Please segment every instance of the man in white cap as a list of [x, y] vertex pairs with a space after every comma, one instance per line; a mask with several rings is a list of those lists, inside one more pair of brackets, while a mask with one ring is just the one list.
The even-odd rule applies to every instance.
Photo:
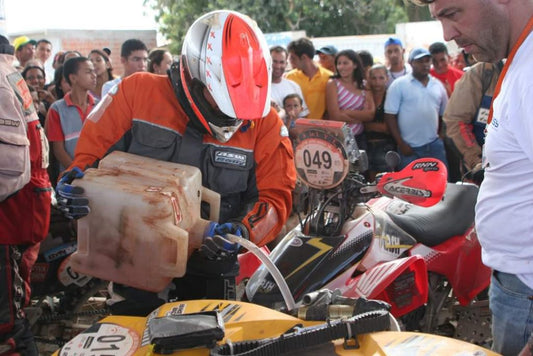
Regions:
[[398, 150], [401, 158], [400, 169], [406, 166], [415, 159], [425, 157], [437, 158], [447, 164], [443, 142], [438, 135], [439, 125], [448, 100], [446, 90], [440, 81], [430, 76], [431, 58], [430, 52], [424, 48], [414, 48], [409, 55], [409, 63], [412, 68], [412, 72], [395, 80], [388, 89], [384, 108], [385, 114], [385, 119], [390, 131], [398, 146]]

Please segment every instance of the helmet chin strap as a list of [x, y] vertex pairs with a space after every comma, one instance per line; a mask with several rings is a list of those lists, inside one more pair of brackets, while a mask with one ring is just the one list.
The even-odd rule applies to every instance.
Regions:
[[207, 128], [202, 125], [198, 119], [184, 91], [183, 84], [180, 77], [180, 62], [174, 62], [168, 72], [168, 75], [172, 85], [176, 97], [182, 108], [193, 125], [198, 130], [203, 133], [208, 133]]
[[[184, 84], [180, 75], [180, 67], [181, 63], [173, 63], [169, 71], [169, 75], [176, 97], [190, 120], [192, 125], [202, 133], [210, 133], [214, 138], [223, 143], [228, 142], [242, 124], [243, 120], [233, 119], [225, 116], [218, 108], [214, 108], [205, 97], [204, 90], [204, 86], [197, 82], [189, 88], [191, 97], [195, 103], [191, 103], [185, 92]], [[201, 115], [208, 127], [203, 126], [198, 116]], [[224, 122], [231, 123], [233, 125], [224, 125]], [[193, 108], [193, 104], [198, 112], [197, 114]], [[217, 122], [220, 126], [217, 125], [211, 121]]]
[[209, 123], [209, 124], [213, 132], [214, 137], [219, 141], [223, 143], [225, 143], [231, 139], [231, 138], [234, 134], [241, 126], [243, 122], [242, 120], [239, 120], [238, 124], [237, 124], [233, 126], [219, 127], [214, 125], [215, 124]]

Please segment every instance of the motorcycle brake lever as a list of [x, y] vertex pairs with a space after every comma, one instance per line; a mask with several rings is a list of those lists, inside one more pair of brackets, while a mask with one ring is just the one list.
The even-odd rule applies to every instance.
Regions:
[[364, 194], [369, 193], [373, 193], [378, 191], [377, 187], [376, 185], [373, 185], [369, 186], [365, 186], [360, 188], [360, 193]]

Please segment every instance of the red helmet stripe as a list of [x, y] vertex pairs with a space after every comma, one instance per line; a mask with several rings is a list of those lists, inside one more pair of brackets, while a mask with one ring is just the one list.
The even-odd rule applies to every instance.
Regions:
[[242, 18], [231, 13], [225, 21], [223, 46], [222, 51], [222, 61], [228, 92], [232, 102], [236, 117], [240, 119], [257, 119], [262, 117], [266, 105], [269, 105], [268, 92], [269, 73], [260, 42], [250, 25]]

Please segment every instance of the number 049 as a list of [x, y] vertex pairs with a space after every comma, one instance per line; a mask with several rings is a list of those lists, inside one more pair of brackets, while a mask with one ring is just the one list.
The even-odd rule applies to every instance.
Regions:
[[328, 169], [332, 167], [332, 161], [331, 154], [327, 151], [314, 151], [314, 153], [307, 149], [304, 149], [303, 155], [304, 165], [309, 168], [309, 167], [314, 166], [318, 167], [318, 169], [325, 168], [323, 169]]

